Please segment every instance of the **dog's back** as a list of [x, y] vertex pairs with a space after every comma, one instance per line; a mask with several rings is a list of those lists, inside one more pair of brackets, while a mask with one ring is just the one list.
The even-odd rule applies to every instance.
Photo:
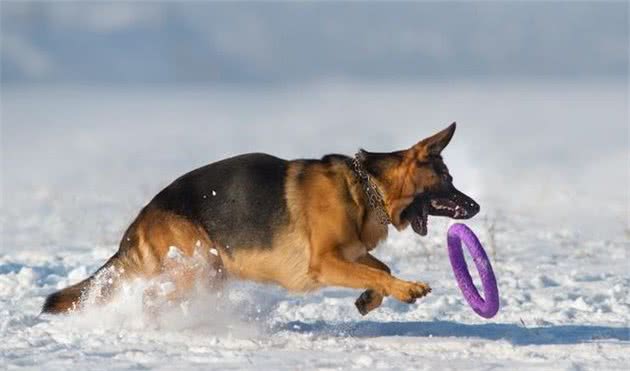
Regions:
[[176, 180], [162, 191], [150, 202], [149, 206], [184, 217], [202, 225], [214, 242], [235, 249], [253, 247], [270, 247], [276, 228], [288, 222], [287, 202], [285, 198], [285, 186], [288, 161], [270, 155], [259, 153], [251, 153], [237, 156], [213, 163], [186, 174]]

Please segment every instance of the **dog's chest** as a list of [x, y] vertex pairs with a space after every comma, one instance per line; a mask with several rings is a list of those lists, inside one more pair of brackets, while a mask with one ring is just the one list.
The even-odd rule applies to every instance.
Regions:
[[353, 262], [365, 255], [368, 251], [364, 244], [359, 241], [346, 245], [342, 249], [342, 254], [345, 260]]
[[373, 221], [369, 221], [371, 222], [365, 223], [363, 230], [361, 232], [361, 240], [362, 244], [367, 251], [373, 250], [379, 243], [387, 238], [388, 232], [388, 226]]

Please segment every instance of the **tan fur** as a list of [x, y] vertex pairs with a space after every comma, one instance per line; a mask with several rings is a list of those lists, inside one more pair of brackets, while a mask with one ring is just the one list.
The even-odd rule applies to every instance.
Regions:
[[[184, 300], [194, 287], [199, 286], [210, 288], [219, 287], [221, 282], [225, 277], [223, 265], [219, 256], [219, 251], [210, 239], [202, 226], [197, 225], [182, 217], [156, 209], [149, 209], [143, 211], [136, 222], [135, 232], [137, 236], [138, 243], [130, 248], [127, 255], [128, 267], [138, 276], [149, 278], [160, 275], [160, 280], [170, 282], [173, 286], [173, 290], [165, 294], [168, 301]], [[152, 287], [145, 294], [145, 302], [155, 300], [157, 295], [156, 288]], [[172, 250], [173, 256], [169, 257], [169, 250]]]

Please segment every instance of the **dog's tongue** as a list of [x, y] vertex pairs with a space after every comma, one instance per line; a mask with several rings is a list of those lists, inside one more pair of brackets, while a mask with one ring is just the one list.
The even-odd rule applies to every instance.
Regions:
[[422, 236], [427, 236], [427, 231], [428, 209], [427, 204], [423, 202], [416, 202], [413, 207], [414, 207], [414, 214], [411, 223], [414, 232]]

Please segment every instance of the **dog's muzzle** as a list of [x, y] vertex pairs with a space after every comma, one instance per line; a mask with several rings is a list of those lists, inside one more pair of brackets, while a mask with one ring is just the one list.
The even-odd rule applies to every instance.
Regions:
[[458, 190], [454, 186], [450, 186], [447, 190], [438, 192], [425, 192], [416, 196], [411, 204], [402, 212], [401, 217], [409, 221], [414, 231], [423, 236], [427, 234], [427, 224], [429, 215], [436, 216], [442, 216], [454, 219], [469, 219], [476, 215], [480, 210], [480, 206], [471, 198]]

